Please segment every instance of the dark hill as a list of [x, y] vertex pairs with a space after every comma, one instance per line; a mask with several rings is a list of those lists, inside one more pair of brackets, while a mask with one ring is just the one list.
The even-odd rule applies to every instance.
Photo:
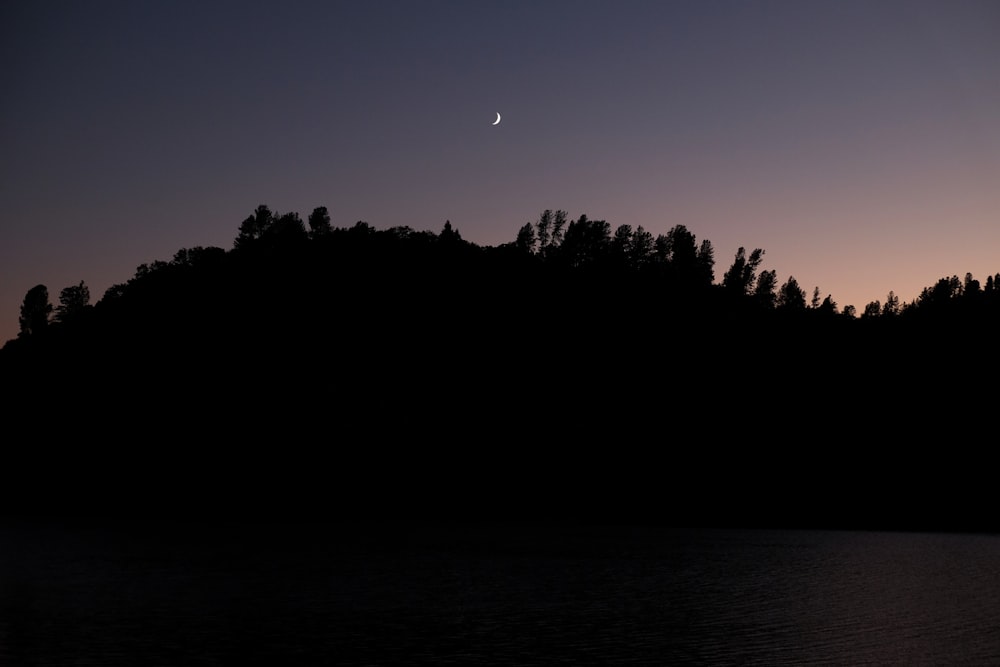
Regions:
[[673, 230], [663, 254], [585, 237], [604, 222], [574, 221], [559, 244], [518, 243], [486, 248], [465, 242], [449, 225], [440, 235], [400, 228], [378, 232], [364, 224], [307, 235], [300, 224], [289, 233], [242, 234], [234, 250], [194, 248], [140, 269], [134, 278], [69, 320], [10, 342], [0, 354], [12, 455], [8, 504], [14, 513], [49, 512], [421, 517], [571, 517], [661, 521], [676, 524], [992, 528], [988, 444], [995, 435], [997, 296], [992, 289], [971, 300], [945, 299], [890, 317], [852, 319], [824, 309], [763, 306], [750, 289], [714, 284], [690, 239], [687, 255]]

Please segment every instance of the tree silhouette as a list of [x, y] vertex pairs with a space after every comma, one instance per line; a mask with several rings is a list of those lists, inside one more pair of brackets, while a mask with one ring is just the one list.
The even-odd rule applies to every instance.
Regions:
[[537, 251], [544, 256], [550, 254], [564, 242], [565, 229], [567, 221], [567, 212], [563, 210], [556, 210], [546, 209], [541, 214], [537, 222], [534, 226], [534, 232], [538, 244]]
[[654, 244], [654, 256], [668, 267], [668, 272], [675, 284], [681, 288], [708, 287], [714, 279], [714, 251], [711, 244], [706, 238], [698, 248], [695, 236], [683, 225], [676, 225], [665, 235], [658, 236]]
[[543, 211], [536, 225], [538, 244], [539, 242], [539, 251], [544, 253], [550, 243], [553, 219], [553, 215], [551, 209]]
[[271, 211], [268, 206], [262, 204], [258, 206], [254, 213], [243, 221], [239, 227], [238, 234], [234, 242], [234, 247], [237, 248], [245, 247], [248, 243], [258, 240], [264, 236], [270, 228], [274, 221], [274, 215]]
[[611, 227], [605, 220], [589, 220], [586, 215], [581, 215], [578, 220], [571, 222], [566, 232], [558, 254], [571, 267], [577, 267], [600, 262], [609, 253], [611, 242]]
[[645, 230], [640, 224], [633, 233], [629, 250], [629, 255], [630, 263], [635, 267], [640, 268], [644, 266], [653, 259], [653, 252], [654, 240], [652, 234]]
[[117, 283], [106, 289], [101, 299], [101, 302], [109, 303], [121, 298], [126, 292], [128, 288], [128, 284]]
[[200, 266], [209, 263], [217, 262], [225, 256], [225, 250], [218, 247], [207, 247], [198, 246], [190, 248], [181, 248], [175, 254], [173, 260], [169, 263], [173, 266], [188, 267]]
[[355, 237], [369, 237], [375, 235], [375, 229], [370, 224], [365, 221], [359, 220], [348, 230], [351, 235]]
[[551, 241], [552, 246], [557, 247], [561, 244], [564, 238], [564, 229], [567, 222], [567, 212], [563, 210], [557, 210], [552, 218]]
[[60, 305], [56, 310], [55, 319], [60, 322], [65, 322], [71, 319], [80, 313], [89, 305], [90, 297], [89, 290], [81, 279], [78, 285], [70, 286], [63, 289], [60, 294]]
[[284, 243], [304, 240], [308, 237], [305, 226], [298, 213], [294, 212], [290, 212], [284, 214], [273, 216], [273, 222], [264, 230], [264, 236], [270, 239]]
[[965, 295], [978, 294], [981, 289], [981, 285], [979, 281], [974, 278], [971, 272], [967, 272], [964, 279], [963, 291]]
[[20, 336], [25, 337], [38, 334], [46, 328], [53, 310], [53, 306], [50, 302], [46, 285], [39, 284], [29, 290], [26, 294], [21, 307], [19, 320], [20, 326]]
[[900, 310], [900, 305], [898, 297], [895, 295], [893, 291], [890, 291], [887, 296], [886, 302], [882, 305], [882, 315], [891, 317], [899, 314]]
[[331, 219], [326, 206], [321, 206], [315, 208], [308, 218], [309, 234], [311, 238], [318, 238], [328, 236], [332, 233]]
[[754, 283], [756, 271], [761, 262], [764, 251], [758, 248], [752, 251], [749, 257], [746, 256], [744, 247], [740, 247], [737, 252], [732, 265], [728, 271], [724, 274], [723, 285], [727, 290], [740, 295], [745, 295], [750, 293]]
[[529, 254], [534, 254], [537, 241], [534, 227], [530, 221], [519, 229], [515, 242], [515, 246], [520, 250]]
[[618, 266], [626, 266], [628, 262], [628, 257], [632, 242], [633, 231], [631, 226], [627, 224], [622, 224], [615, 231], [612, 239], [611, 248], [615, 261]]
[[770, 309], [775, 307], [777, 296], [776, 292], [777, 284], [776, 271], [772, 270], [763, 270], [759, 276], [754, 291], [754, 300], [760, 305], [765, 308]]
[[923, 289], [918, 299], [919, 304], [923, 307], [938, 307], [947, 303], [961, 295], [962, 291], [962, 283], [956, 275], [949, 278], [942, 278], [932, 287]]
[[160, 260], [156, 260], [151, 263], [143, 263], [136, 268], [135, 279], [141, 279], [160, 271], [169, 267], [170, 263]]
[[699, 283], [706, 285], [711, 285], [714, 280], [714, 249], [710, 239], [704, 239], [699, 247], [697, 253], [696, 270], [698, 277]]
[[462, 239], [458, 231], [453, 228], [449, 220], [446, 220], [443, 228], [438, 237], [441, 242], [446, 244], [457, 243], [463, 240]]
[[777, 307], [783, 310], [790, 311], [802, 311], [806, 309], [805, 292], [799, 285], [794, 276], [790, 276], [788, 280], [780, 287], [777, 297]]

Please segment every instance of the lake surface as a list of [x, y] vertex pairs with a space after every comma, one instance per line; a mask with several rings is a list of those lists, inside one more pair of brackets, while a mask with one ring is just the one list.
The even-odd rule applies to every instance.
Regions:
[[0, 523], [0, 665], [348, 665], [504, 663], [522, 665], [586, 664], [827, 665], [1000, 665], [1000, 536], [969, 534], [743, 530], [683, 530], [643, 527], [521, 526], [389, 526], [178, 524], [35, 525]]

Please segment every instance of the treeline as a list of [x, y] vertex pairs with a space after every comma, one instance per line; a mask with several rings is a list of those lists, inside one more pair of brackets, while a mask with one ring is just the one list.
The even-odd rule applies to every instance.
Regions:
[[[683, 224], [655, 237], [642, 227], [612, 226], [605, 220], [590, 220], [585, 214], [571, 221], [564, 210], [547, 210], [519, 230], [514, 242], [488, 248], [465, 242], [448, 221], [439, 234], [399, 226], [379, 231], [361, 221], [349, 228], [333, 227], [326, 207], [317, 207], [304, 222], [297, 213], [277, 214], [262, 204], [241, 224], [232, 249], [194, 247], [180, 249], [171, 260], [141, 264], [128, 282], [111, 286], [97, 305], [119, 320], [123, 301], [140, 312], [150, 309], [140, 300], [185, 284], [229, 271], [235, 277], [266, 276], [277, 267], [307, 273], [311, 284], [298, 285], [299, 294], [317, 288], [316, 280], [345, 278], [347, 273], [360, 271], [371, 284], [435, 277], [439, 280], [458, 279], [462, 285], [440, 283], [441, 291], [456, 293], [468, 288], [467, 279], [477, 279], [490, 288], [482, 296], [497, 296], [498, 278], [519, 285], [526, 305], [547, 280], [558, 280], [562, 289], [573, 291], [572, 281], [593, 288], [605, 280], [628, 280], [630, 292], [659, 298], [673, 308], [680, 302], [704, 315], [776, 311], [855, 320], [857, 312], [853, 304], [840, 309], [829, 293], [824, 299], [816, 286], [810, 300], [793, 275], [780, 284], [775, 270], [760, 270], [765, 251], [740, 248], [719, 282], [715, 283], [715, 251], [709, 239], [700, 242]], [[1000, 274], [987, 277], [983, 285], [968, 272], [962, 281], [956, 276], [942, 278], [907, 304], [890, 291], [884, 303], [875, 300], [864, 307], [859, 319], [992, 318], [1000, 304]], [[83, 282], [61, 290], [58, 307], [53, 307], [44, 284], [29, 290], [21, 307], [19, 339], [42, 336], [51, 325], [68, 325], [90, 318], [90, 292]], [[218, 309], [227, 310], [226, 299], [242, 300], [248, 295], [235, 284], [227, 294], [216, 294]], [[274, 290], [254, 279], [262, 299]], [[564, 295], [548, 293], [547, 302], [558, 301]]]
[[20, 309], [21, 334], [3, 347], [0, 364], [8, 366], [49, 366], [56, 376], [69, 365], [99, 358], [106, 367], [136, 368], [135, 359], [150, 367], [209, 359], [235, 373], [277, 357], [297, 358], [299, 365], [325, 363], [347, 348], [364, 352], [372, 365], [387, 366], [386, 358], [408, 367], [429, 355], [443, 363], [463, 355], [482, 356], [484, 351], [528, 370], [549, 367], [571, 376], [579, 365], [596, 365], [620, 372], [599, 349], [630, 346], [653, 359], [664, 346], [683, 347], [720, 365], [738, 362], [734, 355], [750, 355], [772, 368], [798, 368], [796, 358], [822, 348], [848, 365], [878, 344], [917, 348], [944, 328], [993, 326], [1000, 322], [1000, 273], [981, 283], [972, 276], [943, 278], [910, 303], [901, 303], [894, 293], [865, 307], [859, 317], [853, 304], [842, 308], [816, 286], [810, 298], [793, 275], [781, 281], [775, 270], [762, 269], [764, 250], [739, 248], [717, 281], [715, 251], [709, 239], [698, 240], [683, 224], [655, 236], [646, 230], [581, 216], [572, 221], [563, 210], [547, 210], [521, 227], [512, 243], [483, 247], [469, 242], [447, 221], [438, 233], [401, 226], [378, 231], [363, 221], [347, 228], [333, 226], [326, 207], [318, 207], [303, 221], [297, 213], [278, 214], [262, 204], [240, 224], [232, 248], [198, 247], [179, 249], [171, 260], [139, 265], [131, 280], [111, 286], [94, 306], [84, 282], [62, 289], [55, 307], [44, 284], [29, 290]]
[[[110, 287], [94, 305], [83, 282], [62, 290], [56, 307], [42, 285], [29, 290], [21, 309], [21, 334], [0, 352], [0, 375], [9, 412], [56, 441], [114, 443], [73, 447], [55, 459], [60, 467], [21, 465], [17, 470], [44, 472], [38, 489], [145, 499], [146, 506], [179, 503], [260, 511], [294, 502], [298, 510], [391, 506], [389, 514], [445, 506], [600, 514], [628, 504], [626, 515], [691, 516], [715, 497], [732, 524], [771, 524], [805, 506], [843, 527], [857, 515], [916, 525], [927, 510], [939, 525], [954, 525], [952, 510], [971, 511], [968, 502], [928, 494], [928, 474], [975, 469], [982, 452], [960, 448], [932, 459], [916, 455], [912, 443], [929, 437], [970, 443], [993, 412], [995, 399], [968, 385], [972, 373], [990, 375], [997, 367], [989, 340], [1000, 321], [1000, 274], [984, 280], [943, 278], [907, 305], [890, 293], [885, 304], [868, 304], [860, 315], [814, 288], [810, 298], [794, 277], [763, 268], [764, 250], [740, 248], [720, 271], [712, 244], [679, 224], [661, 235], [551, 209], [520, 228], [512, 242], [486, 248], [466, 241], [449, 221], [438, 233], [401, 227], [378, 230], [364, 222], [335, 228], [325, 207], [317, 208], [305, 219], [261, 205], [241, 223], [231, 249], [198, 247], [179, 249], [172, 259], [140, 265], [130, 280]], [[961, 387], [961, 413], [948, 409], [941, 387]]]

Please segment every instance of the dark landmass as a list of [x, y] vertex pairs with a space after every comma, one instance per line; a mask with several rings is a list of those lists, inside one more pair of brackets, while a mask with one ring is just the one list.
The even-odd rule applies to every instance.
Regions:
[[464, 241], [450, 223], [438, 234], [401, 227], [379, 231], [363, 223], [338, 230], [320, 208], [307, 221], [260, 207], [241, 226], [233, 249], [191, 248], [139, 269], [129, 282], [112, 287], [91, 307], [84, 284], [63, 290], [54, 310], [44, 289], [26, 295], [20, 335], [0, 351], [7, 437], [3, 512], [9, 516], [70, 515], [374, 519], [574, 520], [724, 526], [995, 530], [993, 448], [997, 435], [997, 334], [1000, 321], [1000, 273], [985, 280], [942, 278], [911, 304], [868, 304], [861, 316], [815, 291], [811, 303], [793, 277], [780, 286], [774, 271], [758, 271], [763, 251], [740, 251], [717, 283], [713, 248], [680, 225], [656, 239], [644, 231], [547, 211], [509, 244], [486, 248]]

